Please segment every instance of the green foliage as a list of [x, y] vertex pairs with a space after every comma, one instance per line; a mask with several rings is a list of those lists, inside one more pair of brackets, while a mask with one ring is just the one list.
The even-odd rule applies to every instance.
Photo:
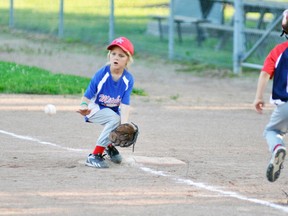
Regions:
[[[147, 34], [148, 25], [153, 21], [150, 15], [154, 14], [161, 15], [169, 15], [169, 0], [137, 0], [129, 1], [121, 0], [114, 2], [115, 12], [115, 37], [125, 35], [134, 42], [136, 57], [140, 55], [152, 55], [167, 58], [168, 54], [168, 37], [166, 32], [162, 42], [158, 36]], [[62, 39], [66, 42], [70, 44], [81, 42], [96, 45], [99, 50], [106, 47], [108, 42], [110, 5], [108, 1], [84, 0], [86, 1], [75, 0], [71, 1], [65, 1], [64, 14], [64, 34]], [[26, 0], [17, 2], [14, 8], [15, 11], [14, 16], [14, 28], [27, 31], [48, 34], [58, 36], [59, 6], [58, 1], [54, 0], [48, 3], [40, 0]], [[230, 41], [228, 44], [228, 51], [219, 52], [215, 52], [214, 48], [218, 41], [217, 40], [211, 41], [210, 38], [204, 41], [202, 47], [197, 46], [195, 35], [183, 34], [183, 42], [180, 44], [175, 31], [175, 58], [180, 59], [184, 61], [199, 60], [220, 66], [228, 67], [232, 65], [231, 50]], [[8, 2], [0, 7], [0, 12], [3, 16], [0, 20], [0, 25], [6, 26], [9, 21], [9, 11]]]
[[[0, 62], [0, 93], [33, 94], [50, 94], [55, 95], [82, 94], [84, 90], [90, 82], [90, 78], [80, 77], [80, 76], [60, 74], [55, 74], [48, 71], [40, 68], [21, 65], [13, 63], [5, 62]], [[132, 92], [133, 96], [134, 95], [146, 96], [145, 90], [141, 89], [134, 88]]]
[[171, 95], [170, 98], [171, 100], [175, 100], [175, 101], [181, 96], [178, 94], [174, 95]]
[[[168, 37], [167, 20], [162, 22], [163, 26], [164, 38], [160, 41], [159, 36], [152, 34], [147, 34], [148, 29], [150, 33], [158, 29], [157, 22], [151, 19], [151, 15], [169, 15], [169, 0], [135, 0], [131, 1], [119, 0], [114, 2], [115, 28], [115, 37], [124, 35], [129, 37], [135, 46], [136, 57], [139, 55], [150, 55], [159, 56], [167, 59], [168, 55]], [[70, 44], [81, 42], [96, 45], [98, 50], [106, 47], [109, 39], [109, 27], [110, 1], [82, 0], [64, 1], [64, 34], [62, 39]], [[204, 64], [212, 64], [221, 67], [232, 69], [233, 55], [233, 36], [231, 32], [222, 42], [222, 36], [223, 32], [211, 31], [207, 31], [207, 38], [203, 41], [201, 46], [197, 45], [196, 35], [193, 31], [186, 33], [185, 27], [183, 22], [183, 43], [179, 42], [177, 35], [175, 30], [174, 58], [183, 61], [198, 61]], [[59, 23], [59, 0], [46, 1], [40, 0], [18, 0], [14, 6], [14, 29], [47, 34], [57, 36]], [[268, 54], [270, 44], [275, 45], [277, 41], [268, 39], [249, 59], [250, 63], [262, 64], [265, 56], [263, 53]], [[3, 1], [0, 5], [0, 27], [9, 25], [9, 1]], [[247, 27], [256, 27], [259, 13], [254, 12], [248, 14], [246, 22]], [[248, 34], [246, 40], [246, 50], [249, 50], [259, 38], [259, 35]], [[231, 5], [226, 5], [224, 17], [226, 22], [229, 22], [233, 16], [234, 10]], [[265, 14], [265, 21], [271, 19], [271, 15], [266, 16]], [[278, 0], [284, 2], [287, 0]]]
[[143, 89], [137, 88], [133, 88], [132, 93], [132, 95], [147, 96], [147, 94]]
[[56, 94], [54, 95], [63, 94], [79, 94], [83, 91], [81, 90], [86, 88], [89, 82], [89, 78], [80, 77], [72, 75], [54, 74], [48, 71], [35, 67], [26, 66], [13, 63], [4, 62], [0, 62], [0, 93], [13, 93], [36, 94]]

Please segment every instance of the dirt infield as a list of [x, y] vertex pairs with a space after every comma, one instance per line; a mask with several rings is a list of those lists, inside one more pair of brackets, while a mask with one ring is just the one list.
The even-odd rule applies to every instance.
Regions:
[[[119, 149], [124, 158], [122, 165], [116, 165], [108, 161], [110, 169], [100, 170], [84, 166], [85, 159], [95, 145], [95, 141], [102, 128], [96, 125], [86, 124], [76, 111], [81, 96], [0, 95], [0, 215], [166, 215], [257, 215], [288, 215], [288, 198], [283, 191], [288, 192], [288, 170], [284, 169], [279, 180], [274, 183], [269, 183], [265, 176], [266, 167], [270, 157], [266, 143], [262, 136], [263, 129], [268, 120], [273, 107], [268, 104], [264, 115], [257, 115], [252, 108], [257, 78], [220, 78], [208, 76], [198, 77], [189, 74], [177, 72], [181, 65], [173, 65], [164, 61], [158, 62], [152, 59], [135, 59], [135, 64], [130, 68], [135, 77], [136, 88], [143, 88], [149, 95], [144, 97], [133, 95], [131, 120], [139, 125], [140, 133], [134, 154], [130, 149]], [[97, 68], [105, 63], [105, 53], [83, 46], [73, 46], [49, 40], [0, 33], [0, 60], [12, 61], [24, 64], [37, 66], [57, 72], [81, 75], [91, 77]], [[45, 115], [43, 109], [48, 102], [57, 106], [57, 114], [52, 116]]]

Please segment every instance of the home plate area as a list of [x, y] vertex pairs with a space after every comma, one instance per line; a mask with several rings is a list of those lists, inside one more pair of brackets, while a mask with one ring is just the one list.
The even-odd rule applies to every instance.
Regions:
[[[156, 157], [138, 156], [123, 156], [123, 159], [122, 164], [134, 165], [135, 164], [141, 164], [160, 165], [166, 165], [164, 166], [171, 165], [185, 165], [185, 162], [182, 161], [172, 157]], [[85, 164], [85, 161], [82, 160], [78, 162], [81, 164]], [[107, 159], [108, 161], [110, 160], [108, 159]]]
[[162, 165], [185, 165], [185, 162], [182, 161], [172, 157], [155, 157], [137, 156], [131, 156], [127, 157], [124, 157], [124, 163], [133, 164], [133, 163], [140, 164], [145, 164]]

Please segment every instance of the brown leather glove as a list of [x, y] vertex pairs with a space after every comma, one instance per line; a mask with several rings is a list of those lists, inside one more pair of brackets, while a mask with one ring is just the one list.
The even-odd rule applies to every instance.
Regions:
[[134, 152], [134, 147], [137, 140], [138, 134], [139, 134], [139, 130], [137, 125], [133, 123], [124, 123], [126, 124], [121, 124], [112, 131], [109, 136], [109, 140], [116, 146], [124, 147], [128, 147], [132, 145], [133, 145], [133, 149], [132, 149]]

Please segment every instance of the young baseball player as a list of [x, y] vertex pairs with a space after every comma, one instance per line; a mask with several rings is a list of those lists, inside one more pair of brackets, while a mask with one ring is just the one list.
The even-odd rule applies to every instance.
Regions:
[[87, 166], [98, 168], [107, 168], [109, 167], [107, 163], [103, 158], [104, 152], [109, 156], [112, 162], [121, 164], [122, 158], [118, 150], [113, 146], [109, 140], [109, 133], [121, 123], [127, 123], [129, 118], [130, 96], [133, 88], [134, 82], [133, 76], [131, 74], [127, 69], [129, 65], [133, 62], [134, 46], [126, 37], [119, 37], [113, 41], [107, 48], [108, 52], [108, 63], [97, 71], [91, 80], [83, 96], [78, 112], [85, 117], [86, 122], [96, 123], [104, 126], [104, 128], [98, 139], [94, 150], [88, 157], [86, 161]]
[[[265, 137], [269, 147], [269, 150], [272, 154], [271, 159], [268, 166], [266, 174], [267, 178], [270, 182], [274, 182], [279, 178], [280, 174], [286, 154], [286, 150], [285, 145], [283, 141], [283, 136], [287, 133], [288, 129], [288, 84], [287, 80], [288, 76], [288, 41], [282, 43], [277, 45], [273, 48], [265, 59], [263, 67], [259, 76], [256, 94], [255, 99], [253, 104], [255, 108], [258, 113], [262, 113], [264, 105], [263, 94], [269, 80], [273, 78], [272, 94], [270, 100], [270, 102], [276, 105], [269, 122], [266, 127], [264, 131], [264, 137]], [[287, 29], [288, 23], [287, 21], [288, 17], [288, 10], [285, 10], [283, 14], [282, 27], [283, 31], [282, 35], [285, 34], [286, 38], [288, 33]]]

